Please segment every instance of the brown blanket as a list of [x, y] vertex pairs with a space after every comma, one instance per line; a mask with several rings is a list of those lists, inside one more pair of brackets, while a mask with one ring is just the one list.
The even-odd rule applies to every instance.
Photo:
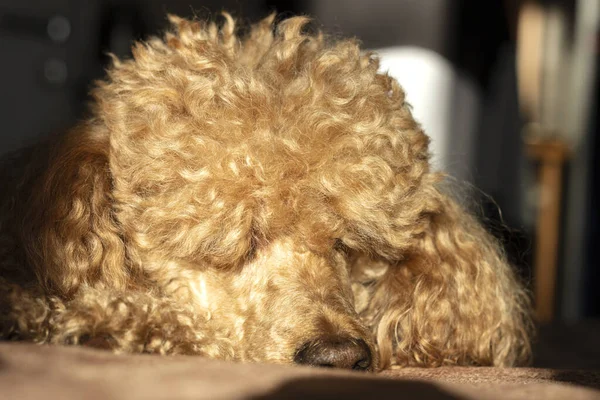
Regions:
[[540, 369], [450, 368], [424, 369], [410, 368], [385, 371], [377, 376], [368, 374], [288, 366], [231, 363], [184, 356], [163, 357], [146, 355], [120, 356], [97, 350], [78, 348], [56, 347], [14, 343], [0, 343], [0, 398], [11, 399], [239, 399], [304, 398], [382, 399], [411, 398], [438, 399], [600, 399], [600, 371], [588, 371]]

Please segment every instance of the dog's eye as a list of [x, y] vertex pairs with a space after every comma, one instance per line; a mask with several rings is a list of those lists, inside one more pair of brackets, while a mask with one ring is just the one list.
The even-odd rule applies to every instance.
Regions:
[[371, 279], [369, 280], [368, 280], [360, 282], [361, 285], [368, 288], [374, 286], [377, 282], [377, 280], [375, 279]]

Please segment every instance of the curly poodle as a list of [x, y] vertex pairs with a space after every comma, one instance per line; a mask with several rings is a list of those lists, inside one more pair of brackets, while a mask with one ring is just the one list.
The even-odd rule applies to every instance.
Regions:
[[108, 348], [113, 351], [196, 355], [229, 360], [292, 363], [373, 371], [390, 366], [486, 365], [509, 366], [527, 361], [530, 353], [531, 318], [528, 296], [508, 264], [498, 243], [443, 188], [444, 175], [430, 170], [427, 137], [412, 116], [403, 91], [394, 79], [379, 72], [377, 56], [361, 52], [356, 40], [336, 40], [306, 29], [307, 17], [293, 17], [276, 24], [272, 15], [240, 35], [233, 18], [226, 14], [221, 24], [170, 17], [172, 28], [162, 37], [134, 44], [132, 60], [114, 60], [105, 79], [94, 86], [90, 117], [64, 136], [3, 161], [0, 177], [12, 190], [2, 194], [0, 205], [0, 338]]

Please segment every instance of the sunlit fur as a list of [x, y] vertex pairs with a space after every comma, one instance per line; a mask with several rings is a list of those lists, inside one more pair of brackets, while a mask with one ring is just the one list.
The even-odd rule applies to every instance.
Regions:
[[379, 72], [376, 55], [362, 53], [355, 40], [334, 41], [320, 34], [305, 33], [306, 17], [290, 18], [274, 28], [272, 16], [257, 24], [245, 36], [237, 36], [234, 20], [227, 14], [220, 25], [171, 17], [172, 30], [163, 37], [135, 44], [131, 61], [114, 60], [106, 79], [95, 86], [90, 118], [53, 144], [5, 161], [1, 172], [3, 184], [16, 190], [2, 193], [0, 249], [0, 336], [10, 339], [63, 344], [103, 344], [118, 352], [184, 353], [224, 359], [290, 363], [301, 344], [326, 334], [366, 340], [379, 366], [464, 364], [508, 366], [528, 360], [530, 323], [527, 297], [493, 238], [442, 190], [443, 176], [429, 170], [428, 138], [413, 117], [398, 82]]

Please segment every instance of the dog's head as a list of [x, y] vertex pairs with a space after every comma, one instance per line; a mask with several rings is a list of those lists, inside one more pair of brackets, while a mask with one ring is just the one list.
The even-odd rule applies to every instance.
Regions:
[[37, 218], [56, 221], [52, 227], [32, 228], [44, 231], [43, 251], [30, 251], [41, 280], [50, 289], [70, 296], [81, 284], [123, 288], [131, 286], [132, 275], [158, 286], [164, 295], [195, 304], [199, 314], [206, 313], [207, 326], [220, 325], [238, 358], [370, 369], [393, 362], [420, 364], [453, 363], [511, 363], [522, 356], [526, 345], [524, 297], [491, 239], [436, 188], [437, 175], [429, 172], [427, 138], [413, 118], [397, 81], [379, 72], [375, 56], [362, 53], [354, 40], [330, 42], [323, 35], [303, 33], [306, 18], [289, 18], [274, 29], [272, 16], [254, 26], [244, 38], [236, 36], [232, 19], [226, 16], [223, 26], [172, 18], [174, 32], [135, 46], [132, 60], [116, 62], [94, 92], [94, 118], [66, 141], [44, 187], [56, 196], [55, 209]]

